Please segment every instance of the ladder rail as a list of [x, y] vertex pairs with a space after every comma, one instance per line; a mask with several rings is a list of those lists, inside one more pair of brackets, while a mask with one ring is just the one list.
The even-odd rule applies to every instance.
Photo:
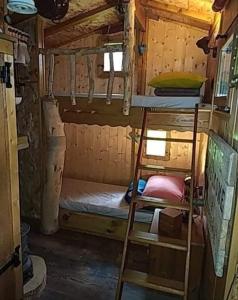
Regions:
[[186, 300], [188, 297], [189, 274], [190, 269], [191, 249], [192, 228], [193, 214], [193, 198], [194, 194], [195, 176], [196, 153], [197, 132], [198, 122], [198, 111], [199, 113], [198, 107], [198, 103], [195, 108], [194, 126], [193, 131], [193, 139], [192, 156], [191, 167], [191, 171], [192, 177], [191, 175], [190, 193], [189, 202], [190, 208], [189, 212], [188, 227], [187, 248], [187, 252], [185, 265], [185, 269], [184, 294], [184, 300]]
[[[133, 186], [132, 197], [129, 210], [127, 227], [123, 250], [122, 259], [119, 277], [117, 286], [116, 295], [116, 300], [120, 300], [122, 295], [122, 290], [124, 282], [123, 281], [123, 274], [125, 267], [126, 260], [127, 254], [127, 250], [129, 238], [129, 234], [133, 227], [134, 220], [136, 207], [137, 203], [133, 201], [137, 195], [137, 188], [139, 177], [139, 164], [142, 157], [143, 145], [143, 141], [144, 140], [140, 139], [139, 147], [137, 156], [136, 165], [133, 181]], [[142, 124], [142, 136], [144, 134], [147, 122], [147, 109], [144, 109], [143, 119]]]

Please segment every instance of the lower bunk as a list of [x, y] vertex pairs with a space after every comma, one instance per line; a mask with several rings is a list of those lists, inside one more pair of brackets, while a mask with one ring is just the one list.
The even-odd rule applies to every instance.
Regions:
[[[64, 178], [63, 181], [60, 202], [59, 220], [60, 228], [106, 237], [119, 240], [124, 240], [126, 232], [129, 209], [129, 205], [125, 200], [125, 195], [127, 191], [128, 187], [124, 186], [112, 185], [68, 178]], [[135, 229], [142, 231], [149, 231], [153, 217], [153, 211], [140, 209], [136, 214], [135, 219]]]

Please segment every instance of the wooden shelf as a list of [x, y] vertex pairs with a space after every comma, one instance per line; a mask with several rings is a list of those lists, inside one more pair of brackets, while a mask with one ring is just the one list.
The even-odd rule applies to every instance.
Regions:
[[146, 288], [150, 288], [159, 291], [176, 295], [183, 296], [184, 296], [184, 286], [183, 282], [175, 281], [162, 278], [156, 276], [152, 276], [146, 273], [144, 273], [137, 271], [126, 269], [123, 274], [122, 280], [125, 282], [132, 283]]
[[17, 143], [17, 147], [18, 151], [20, 150], [27, 149], [29, 146], [28, 137], [26, 136], [20, 136], [19, 138], [18, 136]]
[[129, 240], [132, 241], [143, 244], [146, 244], [158, 246], [173, 249], [183, 251], [187, 251], [187, 248], [186, 241], [170, 238], [159, 236], [161, 235], [146, 232], [138, 231], [131, 231], [129, 235]]
[[150, 206], [160, 208], [164, 208], [168, 207], [188, 211], [190, 210], [190, 207], [188, 203], [184, 203], [172, 201], [165, 199], [156, 198], [152, 197], [141, 196], [137, 196], [133, 201], [133, 202], [140, 203], [145, 204], [143, 205]]

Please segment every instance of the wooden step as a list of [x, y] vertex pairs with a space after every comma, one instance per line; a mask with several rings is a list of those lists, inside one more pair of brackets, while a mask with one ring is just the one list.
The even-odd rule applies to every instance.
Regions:
[[150, 233], [141, 231], [131, 231], [128, 238], [131, 241], [143, 244], [155, 245], [157, 246], [178, 250], [183, 251], [187, 251], [187, 248], [186, 241], [160, 236], [157, 234]]
[[161, 138], [149, 137], [145, 136], [144, 135], [143, 140], [150, 141], [150, 140], [153, 141], [163, 141], [170, 142], [185, 143], [191, 143], [192, 145], [193, 141], [194, 140], [188, 139], [184, 139], [168, 138]]
[[126, 269], [125, 270], [122, 277], [122, 281], [135, 284], [145, 288], [148, 288], [167, 293], [182, 296], [184, 296], [184, 284], [181, 282], [162, 278], [150, 275], [137, 271]]
[[191, 175], [191, 171], [190, 169], [176, 168], [167, 167], [154, 165], [149, 165], [140, 164], [139, 167], [139, 169], [144, 170], [155, 171], [168, 173], [172, 172], [173, 173], [182, 173], [187, 175]]
[[27, 149], [29, 146], [28, 137], [26, 136], [19, 136], [17, 139], [17, 147], [18, 151], [20, 150]]
[[190, 207], [188, 203], [177, 202], [166, 199], [157, 198], [153, 197], [141, 196], [137, 196], [134, 200], [133, 198], [133, 202], [140, 203], [144, 204], [144, 206], [150, 206], [160, 208], [164, 208], [168, 207], [182, 210], [189, 211], [190, 209]]

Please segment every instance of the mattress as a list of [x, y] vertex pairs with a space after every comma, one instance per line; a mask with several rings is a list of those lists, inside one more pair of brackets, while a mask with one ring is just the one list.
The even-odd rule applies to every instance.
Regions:
[[135, 107], [148, 107], [169, 108], [194, 108], [197, 103], [198, 105], [201, 101], [201, 97], [195, 96], [191, 97], [187, 96], [188, 97], [175, 96], [177, 97], [171, 96], [151, 96], [137, 95], [133, 95], [132, 98], [132, 103], [131, 105]]
[[[124, 186], [113, 185], [107, 184], [98, 183], [75, 179], [68, 178], [64, 178], [63, 181], [60, 199], [60, 207], [66, 209], [77, 212], [89, 213], [96, 214], [118, 218], [124, 219], [128, 219], [129, 206], [125, 200], [124, 197], [128, 187]], [[145, 210], [141, 210], [136, 212], [135, 219], [138, 222], [147, 223], [151, 223], [154, 214], [150, 211]]]

